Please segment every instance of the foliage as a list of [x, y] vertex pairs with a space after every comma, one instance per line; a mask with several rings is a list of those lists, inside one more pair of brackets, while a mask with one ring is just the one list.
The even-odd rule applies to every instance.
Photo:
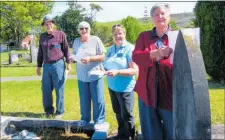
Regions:
[[193, 20], [188, 23], [184, 25], [184, 28], [196, 28], [195, 21], [196, 20]]
[[200, 27], [200, 34], [201, 48], [206, 68], [207, 73], [215, 80], [223, 82], [225, 78], [224, 68], [225, 70], [225, 62], [224, 58], [225, 54], [225, 47], [224, 49], [225, 43], [225, 33], [224, 35], [225, 29], [225, 2], [221, 1], [212, 1], [208, 2], [202, 1], [197, 1], [196, 5], [194, 10], [196, 15], [196, 20], [194, 21], [195, 25]]
[[133, 16], [128, 16], [128, 17], [123, 19], [121, 22], [121, 24], [125, 27], [126, 31], [126, 38], [128, 42], [129, 40], [129, 42], [134, 44], [138, 36], [141, 31], [142, 30], [140, 25], [136, 18], [132, 17]]
[[77, 1], [68, 0], [68, 3], [69, 7], [61, 16], [57, 16], [53, 19], [55, 19], [57, 28], [65, 32], [67, 36], [68, 41], [72, 46], [74, 39], [80, 36], [78, 31], [77, 28], [78, 24], [82, 21], [86, 21], [90, 24], [91, 28], [91, 34], [95, 34], [95, 27], [96, 23], [95, 19], [96, 13], [103, 9], [99, 6], [99, 5], [91, 3], [90, 6], [91, 11], [89, 14], [84, 12], [87, 10], [81, 6], [81, 5], [77, 3]]
[[56, 21], [56, 25], [58, 29], [64, 31], [66, 33], [68, 42], [70, 43], [70, 46], [72, 44], [75, 38], [79, 37], [79, 33], [77, 29], [77, 25], [80, 24], [78, 23], [84, 20], [84, 16], [86, 15], [82, 14], [82, 11], [78, 10], [69, 9], [67, 10], [60, 16], [57, 16], [53, 19]]
[[103, 9], [100, 5], [92, 3], [91, 2], [90, 7], [91, 11], [89, 15], [89, 18], [93, 19], [94, 21], [97, 13], [97, 12], [102, 11], [100, 10], [104, 10]]
[[18, 48], [21, 47], [21, 43], [23, 38], [30, 33], [32, 28], [34, 33], [39, 31], [40, 29], [40, 25], [42, 21], [43, 16], [49, 13], [52, 9], [54, 2], [49, 2], [45, 1], [35, 2], [22, 1], [18, 2], [2, 1], [0, 10], [1, 16], [1, 30], [0, 32], [1, 36], [0, 36], [4, 41], [8, 41], [10, 39], [14, 40]]
[[170, 20], [169, 24], [171, 28], [171, 29], [176, 30], [180, 29], [179, 28], [177, 25], [175, 20]]
[[112, 41], [112, 31], [110, 26], [105, 25], [101, 24], [97, 24], [96, 27], [95, 35], [99, 37], [104, 44], [106, 44]]
[[141, 27], [141, 33], [143, 31], [152, 30], [153, 26], [154, 27], [153, 23], [149, 21], [150, 22], [141, 22], [139, 23]]

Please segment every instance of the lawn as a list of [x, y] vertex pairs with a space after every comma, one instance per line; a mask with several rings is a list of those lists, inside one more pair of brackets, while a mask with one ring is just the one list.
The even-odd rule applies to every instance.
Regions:
[[[41, 81], [30, 81], [28, 82], [9, 82], [1, 83], [1, 114], [4, 115], [9, 116], [32, 117], [43, 117], [42, 101], [41, 96]], [[80, 120], [80, 114], [78, 89], [76, 80], [70, 79], [66, 81], [65, 94], [65, 114], [62, 119], [69, 120]], [[209, 86], [210, 99], [212, 124], [224, 124], [224, 86], [219, 85], [221, 84], [210, 83]], [[110, 133], [117, 130], [117, 124], [115, 115], [112, 110], [110, 98], [109, 94], [107, 90], [106, 83], [105, 85], [105, 92], [106, 114], [106, 121], [110, 123]], [[136, 128], [139, 128], [139, 120], [138, 107], [137, 96], [135, 93], [135, 102], [134, 111], [136, 124]], [[54, 96], [55, 99], [55, 93]]]
[[[32, 66], [34, 67], [1, 67], [1, 77], [7, 77], [22, 76], [34, 76], [38, 75], [36, 73], [36, 66]], [[72, 66], [72, 70], [71, 74], [75, 74], [76, 72], [75, 68], [75, 64], [73, 62]]]

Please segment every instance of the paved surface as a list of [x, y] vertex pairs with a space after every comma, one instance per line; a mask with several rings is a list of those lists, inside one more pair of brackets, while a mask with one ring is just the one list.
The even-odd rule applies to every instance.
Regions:
[[[22, 77], [1, 77], [1, 82], [13, 81], [17, 81], [21, 82], [26, 81], [30, 81], [41, 80], [42, 76], [26, 76]], [[69, 74], [68, 79], [75, 79], [78, 77], [75, 75], [70, 75]]]
[[[213, 125], [211, 131], [212, 132], [211, 139], [214, 140], [224, 140], [225, 136], [224, 135], [225, 131], [224, 133], [225, 127], [224, 129], [224, 124], [216, 124], [218, 125]], [[138, 133], [138, 138], [142, 139], [140, 138], [142, 138], [141, 134], [141, 130], [139, 130]]]

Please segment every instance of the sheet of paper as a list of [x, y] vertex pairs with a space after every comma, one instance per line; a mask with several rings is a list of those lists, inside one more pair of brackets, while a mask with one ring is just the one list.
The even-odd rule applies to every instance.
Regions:
[[179, 31], [169, 31], [168, 33], [169, 47], [173, 49], [173, 51], [170, 55], [170, 63], [173, 64], [174, 53], [175, 51], [176, 42]]
[[83, 63], [81, 61], [81, 56], [72, 54], [73, 55], [71, 55], [73, 60], [79, 63]]
[[65, 82], [67, 80], [69, 72], [68, 70], [65, 70]]
[[101, 76], [105, 75], [105, 71], [99, 70], [93, 70], [91, 71], [87, 74], [92, 75], [97, 75]]

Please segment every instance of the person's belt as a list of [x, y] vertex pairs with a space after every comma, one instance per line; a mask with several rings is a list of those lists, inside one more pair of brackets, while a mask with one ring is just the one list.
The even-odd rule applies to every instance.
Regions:
[[63, 59], [61, 58], [59, 59], [54, 61], [46, 62], [44, 63], [51, 64], [55, 63], [61, 60]]

